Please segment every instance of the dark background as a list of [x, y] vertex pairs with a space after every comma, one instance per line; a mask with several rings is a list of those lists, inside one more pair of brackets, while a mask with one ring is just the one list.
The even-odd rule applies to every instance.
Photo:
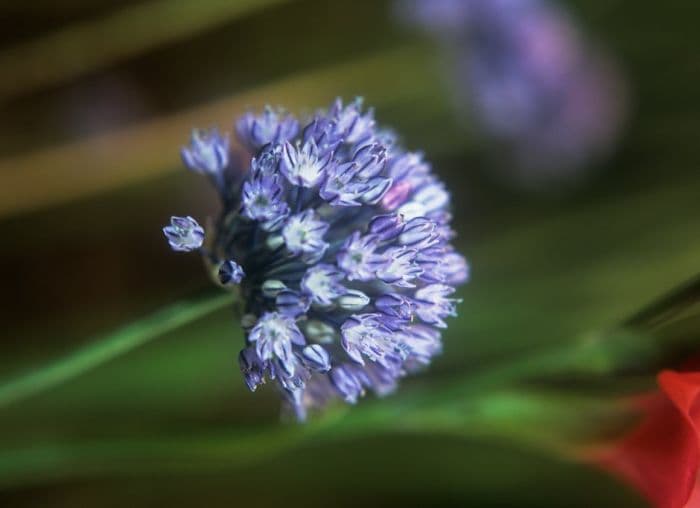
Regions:
[[[489, 166], [465, 118], [454, 115], [443, 53], [433, 41], [392, 20], [390, 3], [374, 1], [63, 0], [1, 3], [0, 11], [0, 170], [1, 308], [0, 380], [45, 362], [90, 341], [91, 337], [210, 286], [199, 258], [171, 253], [159, 230], [171, 214], [204, 217], [217, 212], [216, 196], [204, 181], [182, 170], [177, 153], [193, 126], [218, 126], [230, 132], [233, 119], [247, 108], [277, 103], [300, 113], [328, 104], [333, 97], [363, 95], [381, 123], [396, 128], [408, 148], [423, 150], [453, 191], [458, 244], [471, 262], [473, 280], [459, 291], [464, 302], [445, 335], [445, 351], [428, 372], [403, 384], [406, 395], [430, 383], [614, 324], [697, 272], [700, 249], [700, 144], [697, 139], [700, 109], [699, 8], [691, 1], [579, 0], [564, 2], [586, 32], [615, 55], [630, 86], [630, 115], [616, 152], [574, 187], [529, 192], [504, 182]], [[602, 474], [538, 448], [499, 437], [385, 430], [337, 440], [307, 439], [297, 445], [294, 431], [274, 438], [291, 441], [270, 451], [270, 439], [257, 436], [246, 442], [247, 432], [279, 428], [276, 393], [270, 389], [251, 395], [244, 388], [235, 359], [243, 339], [230, 312], [219, 312], [48, 392], [1, 411], [0, 426], [0, 504], [4, 506], [280, 506], [641, 506], [635, 495]]]

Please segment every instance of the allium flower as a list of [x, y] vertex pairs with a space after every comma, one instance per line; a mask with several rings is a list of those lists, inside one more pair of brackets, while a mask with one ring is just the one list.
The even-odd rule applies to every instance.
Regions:
[[306, 142], [301, 146], [294, 147], [287, 141], [282, 148], [282, 155], [280, 163], [280, 171], [288, 180], [292, 184], [304, 187], [315, 187], [325, 176], [325, 171], [332, 158], [332, 151], [322, 154], [313, 139]]
[[196, 172], [202, 173], [215, 174], [220, 172], [228, 165], [229, 155], [229, 141], [227, 137], [221, 136], [217, 130], [214, 129], [209, 132], [194, 130], [192, 134], [192, 139], [190, 147], [182, 147], [181, 154], [183, 161], [187, 167]]
[[273, 143], [277, 144], [292, 139], [297, 135], [299, 127], [298, 121], [292, 116], [281, 110], [276, 110], [268, 106], [261, 115], [256, 115], [252, 113], [248, 113], [242, 116], [236, 123], [236, 130], [239, 140], [251, 150], [256, 151], [269, 143]]
[[[268, 108], [260, 117], [248, 112], [238, 123], [237, 132], [251, 167], [221, 191], [224, 208], [202, 254], [216, 267], [219, 283], [240, 293], [246, 342], [238, 360], [247, 385], [252, 391], [267, 380], [273, 380], [283, 395], [284, 402], [300, 420], [305, 418], [308, 408], [320, 408], [335, 397], [354, 404], [368, 390], [382, 396], [392, 391], [401, 377], [425, 365], [441, 350], [440, 329], [446, 327], [445, 318], [454, 315], [457, 300], [450, 296], [468, 277], [467, 261], [448, 243], [454, 234], [449, 227], [449, 195], [420, 154], [404, 152], [394, 138], [376, 127], [372, 112], [363, 112], [360, 100], [345, 105], [338, 99], [328, 110], [316, 113], [301, 130], [297, 119]], [[164, 231], [174, 250], [195, 250], [203, 245], [201, 229], [192, 218], [176, 219]]]
[[181, 148], [181, 156], [184, 163], [189, 169], [197, 173], [209, 175], [218, 187], [225, 185], [224, 180], [224, 172], [229, 164], [229, 140], [227, 136], [223, 136], [215, 129], [208, 132], [194, 130], [192, 134], [191, 146]]
[[179, 217], [173, 216], [171, 219], [171, 225], [163, 228], [163, 231], [172, 249], [176, 251], [187, 252], [199, 249], [203, 244], [205, 233], [203, 228], [198, 224], [196, 220], [191, 217]]
[[418, 25], [439, 39], [454, 57], [454, 76], [458, 102], [467, 104], [478, 129], [484, 137], [499, 147], [494, 152], [507, 163], [521, 183], [537, 186], [544, 183], [568, 180], [577, 174], [576, 170], [607, 153], [618, 135], [625, 112], [624, 87], [615, 67], [605, 55], [586, 41], [572, 20], [562, 11], [546, 0], [397, 0], [397, 14], [405, 20]]

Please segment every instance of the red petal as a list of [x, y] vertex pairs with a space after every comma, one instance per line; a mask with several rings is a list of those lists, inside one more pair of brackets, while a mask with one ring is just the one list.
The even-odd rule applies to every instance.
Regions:
[[637, 428], [619, 443], [613, 452], [602, 459], [603, 466], [620, 475], [637, 488], [659, 508], [700, 508], [700, 492], [690, 498], [694, 492], [700, 459], [699, 428], [696, 422], [700, 422], [700, 373], [681, 373], [673, 371], [662, 371], [657, 378], [662, 391], [648, 402], [645, 417]]
[[684, 507], [685, 508], [700, 508], [700, 483], [699, 485], [696, 479], [696, 483], [690, 498]]

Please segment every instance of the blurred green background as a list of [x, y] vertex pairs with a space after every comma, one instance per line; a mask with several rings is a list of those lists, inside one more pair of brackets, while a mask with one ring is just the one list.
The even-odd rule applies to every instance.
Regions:
[[[644, 506], [636, 495], [601, 473], [571, 462], [522, 433], [533, 425], [526, 410], [509, 412], [507, 425], [465, 424], [462, 433], [436, 425], [413, 425], [402, 409], [415, 396], [439, 396], [442, 384], [545, 347], [563, 345], [590, 331], [610, 327], [697, 273], [700, 253], [700, 104], [699, 7], [690, 1], [572, 0], [564, 2], [588, 34], [602, 42], [617, 58], [630, 86], [630, 115], [616, 153], [579, 185], [564, 191], [526, 192], [506, 185], [491, 172], [464, 119], [455, 117], [443, 55], [435, 42], [392, 20], [391, 3], [382, 1], [254, 0], [37, 0], [33, 2], [4, 1], [0, 7], [0, 225], [3, 334], [0, 344], [0, 380], [56, 359], [100, 334], [210, 286], [198, 257], [172, 254], [159, 231], [171, 214], [203, 216], [217, 213], [216, 193], [204, 182], [181, 168], [178, 152], [193, 126], [231, 128], [233, 119], [247, 108], [270, 103], [301, 113], [328, 104], [333, 97], [363, 95], [381, 123], [396, 128], [408, 148], [421, 149], [453, 190], [458, 244], [472, 265], [472, 281], [460, 290], [464, 301], [444, 337], [445, 352], [427, 372], [404, 382], [392, 402], [368, 400], [351, 410], [338, 408], [306, 429], [279, 423], [277, 394], [270, 388], [251, 395], [244, 386], [235, 361], [243, 339], [231, 312], [222, 311], [184, 327], [76, 379], [0, 411], [0, 506], [500, 506], [539, 507]], [[387, 403], [393, 413], [376, 425], [367, 423]]]

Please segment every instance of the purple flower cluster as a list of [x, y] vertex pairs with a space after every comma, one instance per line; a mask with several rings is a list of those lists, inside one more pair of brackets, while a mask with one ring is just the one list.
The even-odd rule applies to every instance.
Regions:
[[[440, 329], [446, 327], [445, 318], [455, 315], [455, 286], [468, 280], [467, 261], [449, 244], [454, 234], [450, 227], [449, 194], [419, 153], [408, 153], [395, 143], [394, 137], [376, 126], [372, 111], [363, 111], [360, 99], [346, 105], [337, 99], [327, 111], [319, 111], [303, 125], [292, 115], [268, 107], [260, 116], [249, 112], [237, 121], [236, 134], [251, 165], [236, 178], [222, 178], [229, 162], [229, 140], [215, 132], [194, 134], [191, 146], [183, 149], [183, 160], [191, 170], [209, 175], [223, 196], [224, 208], [204, 254], [215, 266], [222, 286], [239, 290], [244, 310], [242, 321], [247, 343], [238, 360], [249, 389], [254, 390], [267, 380], [274, 380], [296, 417], [303, 421], [309, 408], [319, 408], [335, 397], [352, 404], [368, 390], [380, 395], [393, 391], [398, 379], [424, 365], [441, 349]], [[204, 233], [192, 217], [172, 218], [172, 225], [163, 229], [172, 247], [177, 251], [201, 249]]]
[[589, 44], [566, 13], [544, 0], [397, 0], [397, 14], [402, 18], [420, 26], [443, 42], [454, 56], [454, 72], [458, 97], [467, 103], [479, 131], [499, 147], [498, 153], [507, 155], [507, 162], [519, 171], [522, 183], [537, 184], [566, 179], [575, 174], [575, 170], [606, 153], [619, 132], [625, 108], [624, 88], [615, 67], [601, 52]]

